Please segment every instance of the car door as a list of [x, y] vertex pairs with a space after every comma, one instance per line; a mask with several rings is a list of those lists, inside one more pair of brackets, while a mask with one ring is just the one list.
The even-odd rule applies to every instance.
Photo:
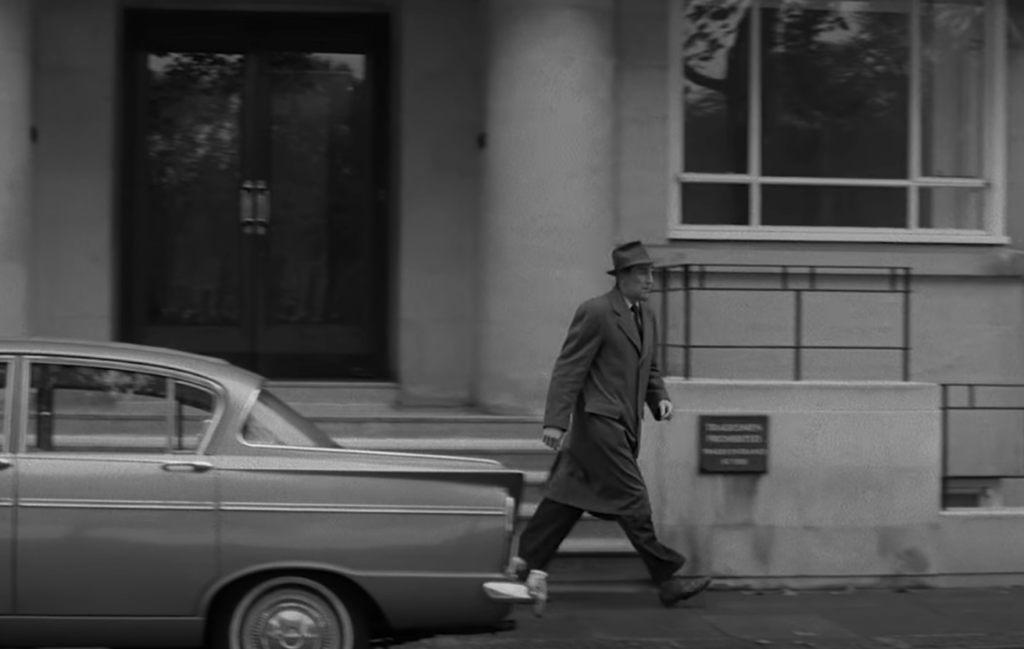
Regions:
[[23, 415], [19, 418], [24, 431], [18, 462], [16, 508], [16, 613], [22, 615], [97, 616], [195, 616], [200, 595], [216, 576], [216, 471], [199, 451], [203, 437], [214, 424], [222, 400], [213, 386], [137, 366], [105, 364], [68, 359], [31, 359], [23, 380]]
[[[0, 572], [12, 575], [14, 520], [14, 489], [16, 468], [12, 451], [12, 417], [10, 381], [12, 366], [10, 359], [0, 357]], [[0, 584], [0, 615], [13, 614], [14, 579], [1, 579]]]

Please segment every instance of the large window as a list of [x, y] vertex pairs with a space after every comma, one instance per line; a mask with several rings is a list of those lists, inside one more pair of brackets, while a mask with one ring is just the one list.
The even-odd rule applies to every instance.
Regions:
[[1002, 0], [673, 0], [673, 198], [673, 236], [689, 237], [814, 238], [821, 239], [997, 242], [1002, 240], [1005, 111], [1006, 11]]

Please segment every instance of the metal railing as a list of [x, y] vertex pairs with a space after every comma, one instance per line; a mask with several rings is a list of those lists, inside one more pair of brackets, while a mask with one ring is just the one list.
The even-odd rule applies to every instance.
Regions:
[[[943, 383], [941, 387], [942, 437], [942, 474], [944, 479], [950, 477], [949, 457], [950, 417], [952, 412], [964, 411], [1013, 412], [1024, 412], [1024, 384], [998, 383]], [[1016, 390], [1018, 394], [1017, 403], [1012, 405], [978, 405], [978, 388], [987, 389]], [[1008, 474], [987, 473], [976, 475], [958, 475], [953, 477], [960, 479], [1011, 479], [1024, 478], [1024, 465], [1019, 472]], [[966, 402], [962, 405], [953, 405], [952, 392], [956, 389], [966, 390]], [[1024, 437], [1024, 430], [1020, 430], [1021, 436]]]
[[[955, 412], [1008, 413], [1024, 413], [1024, 384], [1008, 383], [943, 383], [941, 387], [941, 473], [943, 487], [941, 491], [940, 506], [947, 509], [947, 499], [954, 494], [972, 494], [972, 498], [989, 497], [996, 493], [996, 506], [1001, 506], [1001, 480], [1024, 478], [1024, 466], [1011, 473], [998, 473], [994, 471], [976, 471], [970, 470], [952, 476], [951, 465], [950, 438], [952, 429], [951, 414]], [[990, 397], [979, 400], [979, 390], [1016, 391], [1016, 398], [1010, 403], [1002, 403]], [[953, 399], [957, 391], [967, 391], [959, 399]], [[986, 506], [976, 502], [968, 507]], [[1024, 438], [1024, 428], [1018, 433]]]
[[[691, 378], [693, 349], [732, 349], [791, 350], [793, 354], [793, 378], [798, 381], [803, 379], [803, 356], [805, 350], [889, 351], [901, 353], [903, 381], [910, 381], [910, 332], [911, 318], [910, 299], [912, 278], [911, 269], [907, 267], [729, 264], [680, 264], [655, 268], [656, 288], [654, 292], [661, 297], [660, 340], [661, 367], [668, 369], [668, 350], [681, 348], [683, 355], [683, 377]], [[693, 295], [701, 291], [786, 292], [794, 295], [792, 343], [771, 345], [737, 344], [729, 345], [697, 344], [693, 342]], [[888, 346], [828, 345], [809, 345], [804, 342], [804, 296], [808, 293], [902, 294], [901, 315], [901, 344]], [[707, 286], [708, 273], [763, 276], [767, 273], [778, 274], [779, 286]], [[683, 293], [683, 341], [670, 342], [670, 296]], [[883, 280], [883, 288], [825, 287], [821, 280], [831, 277]]]

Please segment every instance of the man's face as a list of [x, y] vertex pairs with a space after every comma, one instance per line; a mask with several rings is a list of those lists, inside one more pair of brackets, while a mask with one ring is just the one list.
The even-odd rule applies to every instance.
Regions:
[[653, 287], [653, 268], [650, 264], [641, 266], [634, 266], [622, 272], [619, 276], [619, 289], [625, 297], [633, 301], [646, 301], [650, 292]]

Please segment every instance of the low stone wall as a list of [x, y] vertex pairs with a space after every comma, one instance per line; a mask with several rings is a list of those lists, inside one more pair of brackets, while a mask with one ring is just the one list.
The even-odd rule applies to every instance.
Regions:
[[[690, 381], [671, 379], [667, 381], [677, 412], [670, 423], [645, 423], [640, 461], [649, 486], [657, 529], [663, 540], [689, 557], [691, 571], [712, 573], [737, 587], [917, 586], [1024, 582], [1024, 545], [1018, 541], [1024, 528], [1024, 511], [942, 512], [941, 505], [942, 436], [939, 386], [913, 383]], [[700, 415], [768, 415], [767, 473], [758, 474], [701, 474], [697, 423]]]

